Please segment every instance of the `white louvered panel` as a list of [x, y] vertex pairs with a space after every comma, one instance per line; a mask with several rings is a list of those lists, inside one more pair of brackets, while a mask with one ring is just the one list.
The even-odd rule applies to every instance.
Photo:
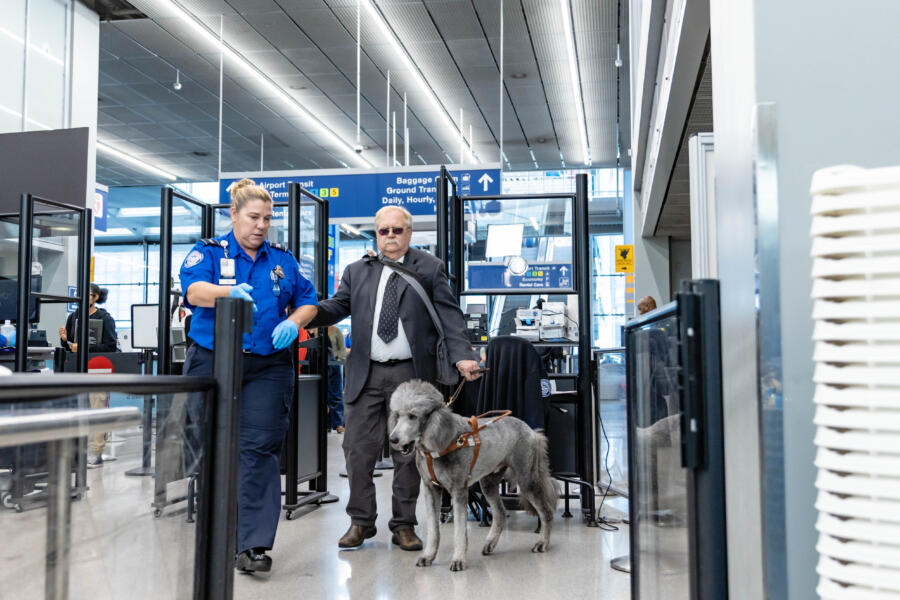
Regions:
[[[889, 367], [866, 368], [862, 367], [836, 367], [820, 364], [815, 368], [814, 379], [815, 383], [825, 383], [835, 385], [851, 385], [856, 384], [863, 385], [896, 386], [900, 387], [900, 369], [895, 369], [891, 371]], [[840, 338], [830, 337], [830, 340], [835, 341]], [[847, 339], [857, 341], [852, 337]]]
[[864, 298], [872, 296], [900, 298], [900, 277], [896, 278], [885, 278], [877, 280], [851, 280], [841, 281], [818, 279], [813, 282], [812, 298]]
[[900, 548], [881, 544], [867, 543], [862, 543], [854, 541], [846, 541], [827, 535], [821, 536], [817, 545], [820, 553], [824, 552], [836, 560], [859, 563], [876, 564], [881, 567], [889, 567], [896, 570], [900, 573]]
[[897, 206], [896, 193], [893, 189], [871, 193], [854, 193], [842, 195], [816, 196], [813, 200], [811, 207], [811, 215], [822, 215], [851, 214], [863, 212], [867, 209], [889, 209]]
[[844, 497], [826, 492], [818, 493], [815, 508], [823, 513], [843, 517], [874, 521], [881, 523], [887, 522], [900, 524], [900, 502], [883, 499], [875, 500], [857, 497]]
[[[889, 433], [900, 432], [900, 410], [886, 410], [872, 409], [868, 410], [856, 409], [836, 409], [820, 404], [817, 408], [815, 416], [815, 424], [827, 427], [850, 429], [866, 429]], [[900, 447], [896, 447], [893, 453], [900, 454]]]
[[[877, 257], [864, 258], [829, 259], [817, 258], [813, 260], [813, 277], [843, 277], [856, 275], [860, 276], [871, 275], [895, 275], [900, 273], [900, 261], [897, 260], [897, 256], [885, 256], [881, 255]], [[896, 235], [900, 235], [899, 230]]]
[[[853, 562], [844, 564], [840, 561], [829, 558], [820, 551], [821, 559], [816, 570], [822, 575], [826, 576], [836, 582], [860, 585], [869, 590], [887, 593], [900, 593], [900, 570]], [[852, 590], [845, 598], [854, 600], [860, 596], [853, 595]], [[887, 597], [896, 600], [897, 595]]]
[[837, 167], [816, 172], [812, 184], [812, 285], [815, 351], [816, 457], [818, 497], [816, 501], [820, 582], [817, 590], [821, 598], [840, 600], [900, 600], [900, 168], [867, 170], [853, 167]]
[[890, 211], [882, 211], [877, 213], [855, 214], [836, 216], [813, 216], [811, 229], [814, 236], [821, 236], [838, 235], [859, 232], [881, 232], [895, 230], [900, 230], [900, 212]]
[[821, 578], [816, 590], [821, 600], [895, 600], [896, 596], [893, 593], [862, 589], [857, 586], [848, 587], [833, 582], [833, 581]]
[[819, 531], [839, 539], [865, 539], [889, 549], [894, 553], [900, 552], [900, 524], [873, 524], [864, 519], [842, 519], [827, 515], [820, 515], [816, 525]]
[[874, 456], [868, 453], [856, 452], [834, 452], [819, 447], [816, 455], [815, 464], [819, 468], [842, 473], [853, 473], [858, 475], [879, 476], [898, 478], [898, 484], [900, 484], [900, 469], [896, 455]]
[[817, 342], [815, 346], [814, 360], [821, 362], [871, 363], [900, 364], [900, 344], [836, 344], [825, 342]]
[[869, 252], [895, 252], [900, 250], [900, 238], [896, 235], [867, 236], [863, 235], [855, 235], [836, 238], [832, 237], [824, 237], [816, 238], [812, 244], [811, 257], [823, 257], [835, 255], [848, 255], [861, 254]]
[[896, 390], [879, 390], [856, 387], [838, 388], [826, 385], [818, 385], [815, 394], [817, 404], [833, 406], [884, 408], [896, 408], [900, 402], [900, 393]]
[[898, 454], [897, 433], [871, 433], [864, 431], [853, 430], [842, 432], [829, 427], [820, 426], [815, 437], [815, 441], [817, 445], [844, 451], [857, 451]]
[[841, 476], [825, 470], [820, 470], [816, 482], [816, 487], [820, 490], [838, 494], [865, 496], [900, 500], [900, 481], [887, 478], [858, 476], [853, 475]]

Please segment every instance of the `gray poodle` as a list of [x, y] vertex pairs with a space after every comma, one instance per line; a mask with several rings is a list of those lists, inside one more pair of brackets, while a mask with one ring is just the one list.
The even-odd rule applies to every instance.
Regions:
[[[552, 519], [558, 499], [558, 491], [550, 475], [546, 437], [520, 420], [510, 416], [495, 421], [490, 418], [479, 419], [479, 425], [485, 427], [478, 432], [481, 442], [476, 463], [472, 464], [474, 449], [470, 444], [440, 456], [452, 444], [471, 429], [469, 421], [447, 408], [439, 391], [426, 381], [413, 380], [400, 385], [391, 397], [389, 426], [391, 447], [405, 455], [416, 451], [416, 463], [426, 489], [426, 544], [416, 566], [430, 566], [435, 559], [439, 543], [439, 517], [442, 488], [446, 489], [452, 498], [454, 529], [454, 550], [450, 569], [455, 572], [466, 568], [467, 533], [466, 517], [468, 488], [477, 480], [490, 505], [494, 519], [481, 554], [491, 554], [505, 525], [506, 515], [499, 494], [499, 484], [504, 479], [517, 485], [526, 511], [540, 518], [539, 539], [531, 551], [542, 552], [548, 550]], [[431, 454], [434, 476], [441, 487], [433, 484], [426, 454]]]

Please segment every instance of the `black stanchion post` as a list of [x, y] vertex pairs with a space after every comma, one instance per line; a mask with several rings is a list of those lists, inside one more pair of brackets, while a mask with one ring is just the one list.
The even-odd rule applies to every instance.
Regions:
[[[590, 279], [591, 267], [589, 243], [588, 174], [578, 174], [576, 178], [575, 219], [575, 241], [576, 289], [578, 293], [578, 330], [579, 334], [577, 387], [579, 401], [576, 431], [577, 465], [579, 477], [584, 481], [589, 481], [593, 468], [587, 416], [590, 412], [591, 389], [590, 374], [591, 347], [592, 345], [591, 332]], [[589, 521], [592, 525], [595, 519], [594, 510], [594, 495], [593, 486], [582, 486], [582, 509], [586, 500], [590, 511]]]
[[79, 258], [77, 271], [79, 292], [81, 299], [79, 306], [79, 321], [81, 325], [78, 331], [78, 351], [77, 356], [79, 372], [86, 373], [88, 369], [89, 340], [90, 290], [91, 276], [90, 269], [91, 235], [93, 225], [91, 209], [85, 209], [81, 214], [78, 258]]
[[27, 354], [28, 320], [30, 294], [33, 232], [33, 203], [30, 194], [23, 194], [21, 198], [20, 213], [18, 278], [17, 334], [17, 342], [15, 350], [15, 372], [24, 372], [26, 368]]
[[216, 304], [214, 365], [215, 395], [207, 395], [206, 412], [208, 426], [199, 487], [199, 510], [195, 542], [195, 567], [194, 598], [200, 600], [232, 599], [233, 591], [234, 558], [236, 550], [237, 492], [237, 468], [239, 452], [239, 435], [242, 369], [242, 335], [252, 330], [252, 305], [242, 300], [231, 298], [218, 298]]
[[168, 187], [164, 187], [161, 192], [160, 252], [159, 291], [158, 356], [157, 374], [170, 374], [171, 362], [170, 335], [171, 321], [171, 256], [172, 234], [173, 190]]

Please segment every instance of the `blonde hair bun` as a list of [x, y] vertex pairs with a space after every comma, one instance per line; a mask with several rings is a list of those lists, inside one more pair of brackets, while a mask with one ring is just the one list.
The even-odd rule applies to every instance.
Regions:
[[238, 212], [249, 202], [253, 200], [261, 200], [269, 203], [273, 202], [272, 198], [268, 191], [263, 187], [256, 184], [252, 179], [245, 178], [232, 185], [230, 193], [232, 207]]

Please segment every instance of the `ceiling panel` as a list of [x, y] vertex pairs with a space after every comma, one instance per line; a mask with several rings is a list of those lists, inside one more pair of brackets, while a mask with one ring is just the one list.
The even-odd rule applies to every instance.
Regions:
[[[187, 25], [152, 0], [132, 0], [149, 18], [101, 24], [100, 133], [115, 141], [148, 140], [146, 160], [185, 160], [182, 166], [196, 165], [191, 178], [207, 178], [217, 165], [219, 58], [214, 46], [202, 41]], [[224, 15], [224, 38], [347, 142], [356, 143], [356, 0], [180, 0], [217, 30], [220, 13]], [[486, 160], [496, 161], [499, 121], [500, 4], [498, 0], [375, 0], [408, 53], [455, 123], [464, 109], [464, 134], [472, 123], [475, 151]], [[533, 169], [532, 151], [540, 169], [563, 166], [580, 166], [581, 150], [558, 4], [548, 0], [506, 0], [504, 20], [504, 148], [510, 166]], [[293, 164], [338, 167], [349, 158], [334, 143], [318, 134], [316, 128], [240, 68], [226, 62], [224, 89], [226, 138], [223, 165], [247, 165], [236, 168], [258, 170], [258, 136], [277, 135], [286, 147], [265, 153], [280, 169], [291, 156]], [[458, 134], [451, 132], [391, 47], [363, 13], [362, 42], [361, 117], [366, 157], [375, 164], [383, 164], [385, 109], [386, 72], [391, 71], [391, 109], [402, 122], [402, 94], [408, 92], [411, 160], [438, 163], [458, 154]], [[616, 160], [616, 135], [627, 141], [627, 113], [616, 123], [617, 102], [627, 109], [627, 55], [623, 70], [614, 67], [618, 19], [618, 0], [571, 0], [574, 21], [586, 125], [595, 164]], [[102, 172], [120, 179], [134, 174], [101, 156]], [[172, 89], [176, 69], [180, 72], [182, 90]], [[207, 152], [215, 150], [209, 157], [191, 156], [190, 151]]]

